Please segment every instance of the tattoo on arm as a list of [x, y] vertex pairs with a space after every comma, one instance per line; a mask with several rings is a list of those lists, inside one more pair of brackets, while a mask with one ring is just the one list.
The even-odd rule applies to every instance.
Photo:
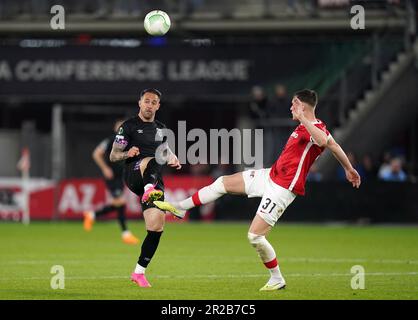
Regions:
[[110, 155], [110, 160], [111, 162], [115, 162], [124, 160], [128, 158], [128, 151], [123, 151], [125, 147], [125, 145], [117, 144], [118, 143], [113, 143], [112, 149]]

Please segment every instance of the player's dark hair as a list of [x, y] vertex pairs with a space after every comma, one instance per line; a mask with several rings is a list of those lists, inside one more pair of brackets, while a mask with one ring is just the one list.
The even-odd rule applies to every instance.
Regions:
[[160, 100], [161, 100], [162, 93], [157, 89], [153, 88], [149, 88], [145, 89], [141, 92], [140, 97], [141, 99], [145, 93], [152, 93], [157, 95]]
[[308, 104], [314, 108], [315, 108], [318, 102], [318, 97], [317, 93], [313, 90], [308, 89], [305, 89], [298, 91], [293, 95], [303, 102]]

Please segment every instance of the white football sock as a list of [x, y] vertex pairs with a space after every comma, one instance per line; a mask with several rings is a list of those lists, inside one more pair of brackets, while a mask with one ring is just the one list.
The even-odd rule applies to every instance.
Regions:
[[145, 274], [145, 270], [147, 269], [143, 267], [138, 264], [137, 263], [135, 269], [134, 273], [141, 274]]
[[132, 234], [131, 233], [129, 230], [126, 230], [122, 232], [122, 237], [126, 237]]
[[214, 201], [224, 195], [226, 192], [223, 182], [223, 177], [219, 177], [217, 180], [210, 185], [202, 188], [191, 197], [179, 202], [177, 205], [179, 209], [188, 210], [194, 207]]
[[146, 192], [149, 188], [153, 187], [153, 184], [148, 184], [144, 186], [144, 192]]
[[194, 204], [192, 198], [193, 197], [190, 197], [186, 199], [176, 203], [174, 205], [176, 208], [184, 210], [188, 210], [196, 206]]
[[283, 282], [284, 280], [284, 279], [280, 271], [280, 269], [278, 265], [277, 266], [277, 267], [269, 269], [270, 274], [271, 276], [268, 282], [268, 286], [269, 285], [277, 284], [279, 282]]
[[271, 277], [268, 283], [273, 284], [284, 280], [277, 262], [275, 250], [274, 249], [264, 236], [258, 235], [252, 233], [248, 233], [248, 238], [251, 244], [255, 249], [262, 261], [269, 270]]

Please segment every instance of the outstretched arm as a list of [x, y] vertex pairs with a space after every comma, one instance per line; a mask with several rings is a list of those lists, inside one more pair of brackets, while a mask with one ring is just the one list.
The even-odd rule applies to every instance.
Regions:
[[347, 180], [351, 183], [353, 187], [358, 188], [360, 188], [359, 187], [361, 183], [361, 178], [357, 171], [354, 169], [347, 156], [339, 144], [331, 137], [330, 137], [327, 143], [326, 147], [331, 151], [333, 155], [340, 163], [344, 169], [345, 171]]
[[180, 162], [177, 157], [172, 151], [167, 144], [168, 160], [167, 165], [171, 167], [176, 168], [177, 170], [181, 169], [182, 166], [181, 166]]

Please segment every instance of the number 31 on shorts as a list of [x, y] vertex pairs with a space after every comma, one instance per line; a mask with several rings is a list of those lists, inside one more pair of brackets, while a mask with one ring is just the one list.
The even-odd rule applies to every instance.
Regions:
[[266, 211], [269, 210], [268, 213], [272, 213], [273, 209], [277, 206], [277, 204], [273, 202], [272, 201], [270, 198], [266, 198], [264, 203], [261, 208]]

